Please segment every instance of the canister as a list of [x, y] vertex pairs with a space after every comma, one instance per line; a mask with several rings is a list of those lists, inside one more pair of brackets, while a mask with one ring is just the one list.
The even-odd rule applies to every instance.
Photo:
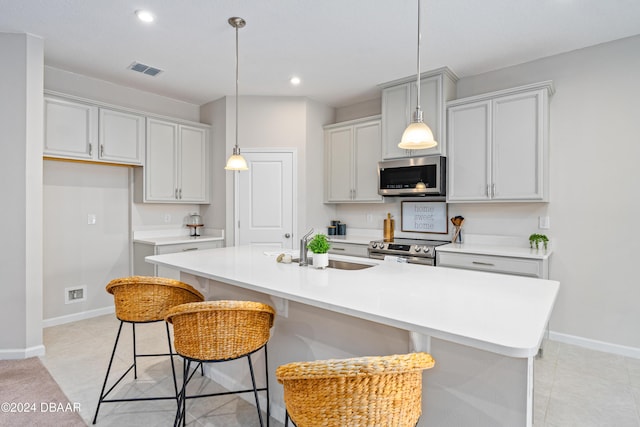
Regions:
[[328, 226], [328, 235], [336, 235], [336, 228], [338, 228], [334, 225], [330, 225], [332, 226]]
[[341, 235], [346, 235], [346, 224], [344, 223], [338, 223], [337, 227], [338, 233], [336, 234]]

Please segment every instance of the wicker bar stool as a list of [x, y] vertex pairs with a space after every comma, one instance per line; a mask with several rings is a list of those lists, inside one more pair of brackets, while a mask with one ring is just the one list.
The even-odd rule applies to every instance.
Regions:
[[[174, 426], [186, 424], [186, 399], [253, 392], [256, 404], [260, 425], [264, 426], [259, 400], [258, 392], [265, 391], [267, 400], [267, 426], [269, 425], [270, 409], [269, 400], [267, 346], [275, 313], [274, 309], [268, 305], [257, 302], [245, 301], [227, 301], [223, 300], [184, 304], [173, 308], [166, 314], [166, 321], [173, 324], [175, 351], [185, 359], [182, 390], [178, 393], [178, 409], [174, 422]], [[247, 357], [253, 389], [194, 395], [187, 395], [187, 386], [194, 374], [189, 375], [191, 362], [202, 363], [223, 362], [237, 359]], [[264, 348], [266, 386], [257, 388], [251, 355]]]
[[[106, 287], [106, 291], [114, 295], [116, 317], [120, 320], [119, 328], [100, 395], [93, 421], [95, 425], [101, 404], [107, 402], [120, 402], [150, 400], [165, 400], [172, 399], [177, 400], [178, 389], [173, 358], [175, 354], [172, 349], [169, 327], [165, 322], [169, 352], [158, 354], [138, 354], [136, 346], [136, 324], [163, 321], [167, 310], [174, 306], [191, 302], [204, 301], [204, 296], [190, 285], [176, 280], [160, 277], [132, 276], [112, 280]], [[106, 399], [109, 394], [133, 368], [134, 378], [137, 379], [137, 357], [154, 357], [156, 356], [170, 356], [175, 394], [171, 396], [147, 397], [120, 399]], [[132, 324], [133, 342], [133, 362], [129, 367], [109, 389], [105, 392], [124, 322]]]
[[421, 414], [422, 384], [422, 370], [432, 368], [435, 363], [431, 355], [424, 353], [411, 353], [398, 355], [337, 359], [292, 363], [280, 366], [276, 371], [276, 379], [284, 386], [284, 399], [287, 411], [285, 427], [290, 419], [299, 427], [308, 427], [321, 426], [326, 427], [415, 426]]

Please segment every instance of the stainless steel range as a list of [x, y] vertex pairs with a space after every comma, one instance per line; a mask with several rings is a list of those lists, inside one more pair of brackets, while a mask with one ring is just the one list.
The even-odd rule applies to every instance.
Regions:
[[392, 241], [388, 241], [378, 240], [369, 242], [368, 253], [370, 258], [379, 259], [383, 259], [388, 255], [403, 258], [406, 262], [411, 263], [434, 266], [436, 256], [435, 247], [449, 243], [448, 241], [409, 239], [397, 238]]

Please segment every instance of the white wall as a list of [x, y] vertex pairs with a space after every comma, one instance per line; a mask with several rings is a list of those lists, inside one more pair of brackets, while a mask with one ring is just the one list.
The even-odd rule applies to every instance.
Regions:
[[[200, 211], [200, 205], [132, 203], [132, 171], [129, 167], [50, 161], [46, 161], [44, 179], [39, 182], [44, 188], [44, 309], [44, 318], [48, 325], [84, 317], [92, 311], [98, 313], [113, 305], [113, 299], [104, 289], [109, 280], [130, 274], [130, 237], [132, 231], [164, 228], [181, 230], [189, 214]], [[45, 67], [45, 89], [146, 112], [197, 122], [201, 116], [199, 106], [49, 67]], [[64, 296], [65, 287], [87, 285], [87, 301], [65, 305]], [[97, 225], [87, 226], [88, 213], [97, 213]], [[40, 151], [39, 164], [43, 164]]]
[[[129, 242], [129, 168], [57, 161], [44, 161], [44, 209], [44, 255], [43, 266], [45, 274], [43, 297], [45, 302], [43, 311], [44, 319], [52, 319], [111, 306], [114, 298], [105, 291], [106, 284], [114, 278], [129, 275], [129, 261], [130, 257]], [[85, 301], [65, 304], [65, 288], [86, 286]], [[96, 221], [94, 225], [88, 225], [88, 215], [95, 215]]]
[[[560, 293], [549, 325], [557, 339], [572, 339], [564, 334], [596, 341], [588, 344], [598, 347], [602, 342], [622, 346], [620, 351], [640, 352], [640, 335], [637, 331], [640, 319], [637, 303], [640, 299], [640, 288], [636, 277], [635, 264], [640, 248], [640, 231], [634, 220], [640, 213], [640, 198], [638, 194], [640, 147], [640, 37], [633, 37], [471, 77], [461, 78], [457, 85], [458, 98], [545, 80], [553, 80], [556, 92], [551, 99], [550, 156], [550, 203], [468, 204], [449, 204], [449, 216], [461, 215], [465, 217], [464, 232], [474, 234], [512, 235], [525, 237], [534, 232], [543, 232], [551, 238], [554, 251], [550, 265], [550, 277], [561, 282]], [[352, 226], [382, 229], [382, 220], [387, 211], [399, 214], [399, 201], [388, 204], [360, 206], [340, 205], [337, 210], [337, 217]], [[539, 215], [550, 215], [550, 230], [538, 230]], [[374, 215], [373, 224], [366, 222], [366, 212]]]
[[[323, 224], [331, 217], [334, 207], [322, 205], [322, 149], [323, 145], [322, 126], [334, 121], [334, 113], [333, 109], [301, 97], [241, 96], [239, 107], [239, 129], [238, 141], [240, 148], [295, 148], [297, 152], [298, 176], [298, 192], [297, 196], [298, 210], [298, 235], [313, 225], [313, 221], [320, 220]], [[214, 192], [212, 206], [207, 209], [204, 219], [213, 218], [213, 212], [217, 211], [216, 206], [225, 206], [225, 236], [227, 245], [233, 245], [234, 238], [233, 219], [233, 192], [234, 174], [242, 172], [231, 172], [223, 170], [226, 160], [231, 154], [235, 140], [235, 97], [228, 97], [207, 105], [203, 110], [206, 115], [202, 120], [212, 124], [215, 130], [213, 141], [214, 151], [220, 154], [224, 153], [224, 158], [214, 158], [213, 172], [217, 181], [224, 171], [225, 186], [223, 194], [219, 186]]]
[[[640, 233], [633, 220], [640, 212], [639, 182], [640, 136], [640, 37], [633, 37], [465, 79], [458, 81], [458, 95], [463, 96], [541, 80], [553, 80], [556, 92], [551, 101], [550, 153], [551, 157], [551, 196], [548, 208], [552, 228], [547, 233], [554, 242], [555, 251], [551, 261], [551, 276], [561, 282], [561, 291], [550, 323], [553, 331], [640, 349], [640, 335], [637, 331], [640, 315], [637, 305], [640, 295], [634, 264], [640, 245]], [[461, 214], [474, 223], [476, 214], [481, 217], [475, 227], [492, 232], [500, 231], [500, 224], [486, 222], [487, 206], [461, 208]], [[535, 218], [524, 218], [521, 223], [522, 234], [535, 231]], [[538, 210], [541, 214], [545, 209], [531, 207]], [[501, 211], [499, 205], [492, 210]]]
[[32, 35], [0, 33], [0, 51], [3, 63], [12, 65], [0, 67], [0, 174], [3, 185], [3, 204], [0, 210], [0, 233], [3, 243], [0, 250], [0, 358], [22, 358], [43, 354], [42, 335], [42, 185], [43, 53], [43, 40]]

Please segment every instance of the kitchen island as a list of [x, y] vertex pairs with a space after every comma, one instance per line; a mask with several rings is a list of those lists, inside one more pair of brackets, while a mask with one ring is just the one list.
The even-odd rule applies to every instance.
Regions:
[[[430, 352], [436, 360], [436, 367], [424, 373], [423, 411], [419, 426], [531, 426], [533, 418], [533, 359], [537, 353], [560, 286], [554, 281], [470, 271], [337, 256], [331, 257], [374, 266], [360, 270], [315, 269], [291, 264], [277, 263], [274, 255], [279, 249], [267, 247], [229, 247], [186, 253], [179, 253], [147, 257], [148, 262], [180, 270], [182, 279], [199, 289], [210, 299], [251, 299], [271, 304], [278, 312], [269, 349], [272, 414], [277, 418], [284, 419], [283, 391], [272, 376], [277, 366], [291, 361], [389, 354], [420, 350]], [[245, 376], [239, 364], [233, 376], [211, 370], [210, 375], [224, 386], [234, 386], [232, 377]]]

